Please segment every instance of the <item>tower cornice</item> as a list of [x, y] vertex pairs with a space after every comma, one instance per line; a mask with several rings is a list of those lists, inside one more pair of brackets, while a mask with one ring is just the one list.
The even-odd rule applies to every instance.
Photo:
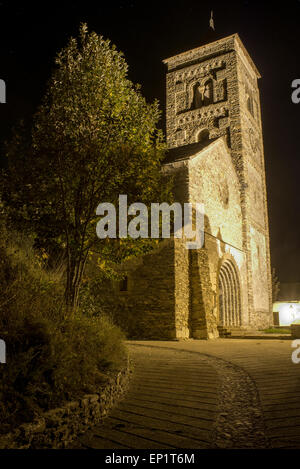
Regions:
[[180, 68], [185, 67], [190, 64], [199, 63], [214, 57], [217, 57], [227, 52], [237, 52], [240, 56], [244, 55], [257, 78], [261, 78], [261, 75], [237, 33], [234, 34], [213, 42], [173, 56], [163, 60], [163, 63], [167, 65], [169, 71], [173, 71]]

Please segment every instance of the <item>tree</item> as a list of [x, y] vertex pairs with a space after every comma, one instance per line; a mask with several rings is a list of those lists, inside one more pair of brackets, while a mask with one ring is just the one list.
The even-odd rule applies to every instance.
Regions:
[[273, 302], [275, 302], [277, 301], [280, 290], [280, 283], [278, 277], [277, 277], [275, 268], [273, 268], [272, 271], [272, 296]]
[[67, 310], [70, 314], [77, 307], [79, 290], [87, 259], [93, 253], [97, 252], [99, 264], [103, 267], [106, 263], [119, 262], [131, 256], [142, 254], [153, 247], [152, 240], [113, 239], [99, 240], [96, 236], [96, 208], [100, 202], [109, 202], [117, 205], [119, 194], [128, 194], [128, 203], [140, 201], [146, 204], [170, 200], [170, 185], [162, 181], [161, 163], [164, 156], [165, 146], [161, 132], [157, 128], [160, 115], [158, 101], [148, 105], [143, 97], [138, 86], [134, 86], [127, 76], [128, 67], [122, 54], [107, 40], [93, 32], [88, 34], [87, 26], [82, 24], [78, 39], [71, 38], [68, 45], [56, 56], [56, 67], [51, 78], [44, 98], [34, 118], [29, 142], [17, 133], [8, 149], [9, 167], [6, 180], [6, 201], [14, 217], [26, 225], [33, 226], [39, 244], [48, 248], [53, 244], [63, 249], [66, 263], [66, 289], [65, 293]]

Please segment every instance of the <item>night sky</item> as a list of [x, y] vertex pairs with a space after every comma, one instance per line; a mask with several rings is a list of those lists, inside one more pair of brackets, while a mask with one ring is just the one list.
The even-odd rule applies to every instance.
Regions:
[[[172, 1], [142, 0], [102, 1], [42, 2], [38, 3], [0, 0], [0, 78], [7, 82], [7, 104], [0, 104], [0, 144], [9, 137], [12, 126], [22, 118], [28, 119], [39, 103], [54, 64], [54, 56], [67, 42], [69, 37], [77, 35], [79, 24], [86, 21], [90, 29], [110, 39], [125, 55], [129, 68], [130, 79], [142, 85], [142, 91], [149, 102], [158, 97], [163, 111], [165, 106], [165, 68], [161, 60], [228, 35], [238, 32], [263, 77], [259, 83], [261, 95], [270, 225], [272, 264], [282, 282], [300, 281], [300, 223], [299, 216], [300, 194], [299, 186], [300, 174], [300, 106], [291, 102], [291, 82], [300, 76], [300, 0], [281, 2], [280, 6], [274, 2], [240, 1]], [[214, 12], [216, 33], [208, 28], [211, 8]]]

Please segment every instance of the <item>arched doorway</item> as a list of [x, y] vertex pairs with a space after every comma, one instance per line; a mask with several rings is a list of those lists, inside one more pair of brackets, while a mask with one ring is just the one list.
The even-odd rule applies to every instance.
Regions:
[[241, 296], [239, 279], [235, 265], [231, 260], [226, 260], [222, 265], [219, 274], [219, 325], [225, 327], [231, 326], [232, 327], [237, 327], [241, 325]]

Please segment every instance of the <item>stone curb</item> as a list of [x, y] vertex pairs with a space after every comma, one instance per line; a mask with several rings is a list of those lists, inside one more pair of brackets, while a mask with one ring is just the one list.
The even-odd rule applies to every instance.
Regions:
[[84, 432], [90, 427], [102, 421], [107, 415], [110, 409], [122, 398], [128, 387], [132, 370], [132, 365], [129, 359], [123, 369], [117, 373], [114, 377], [110, 377], [107, 383], [98, 394], [94, 394], [86, 395], [77, 401], [72, 401], [59, 408], [51, 409], [32, 422], [23, 424], [13, 431], [5, 435], [0, 435], [0, 449], [56, 449], [65, 448], [79, 435]]
[[291, 327], [291, 338], [294, 339], [300, 339], [300, 324], [292, 324]]

